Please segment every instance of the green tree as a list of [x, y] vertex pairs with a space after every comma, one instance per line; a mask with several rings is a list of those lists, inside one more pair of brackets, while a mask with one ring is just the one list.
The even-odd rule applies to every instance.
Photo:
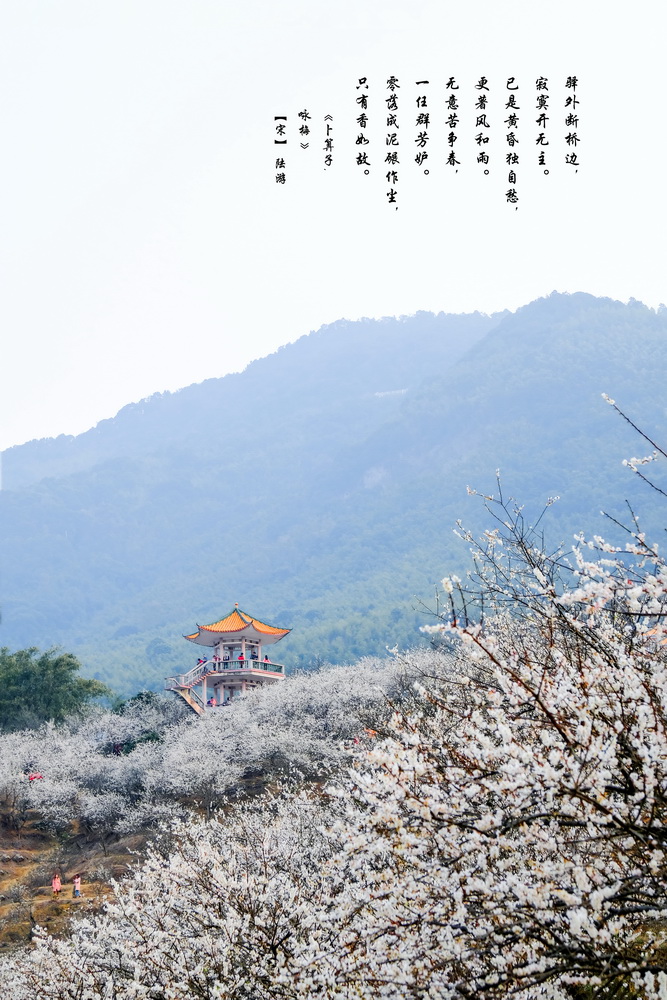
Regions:
[[10, 731], [34, 727], [46, 721], [60, 722], [69, 715], [80, 713], [93, 699], [111, 695], [110, 689], [100, 681], [78, 677], [81, 665], [74, 655], [54, 648], [41, 652], [35, 647], [11, 653], [6, 646], [0, 649], [0, 730]]

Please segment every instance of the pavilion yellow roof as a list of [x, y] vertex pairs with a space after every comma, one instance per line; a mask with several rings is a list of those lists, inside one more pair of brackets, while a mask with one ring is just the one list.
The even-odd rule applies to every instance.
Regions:
[[274, 643], [288, 634], [292, 630], [269, 625], [239, 610], [237, 605], [228, 615], [211, 624], [197, 626], [198, 632], [183, 636], [187, 639], [202, 645], [214, 645], [221, 641], [227, 636], [232, 640], [243, 636], [257, 640], [266, 644]]

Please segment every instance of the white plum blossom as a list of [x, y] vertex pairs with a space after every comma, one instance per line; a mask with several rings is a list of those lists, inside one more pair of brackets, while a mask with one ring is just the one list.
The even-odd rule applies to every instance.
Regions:
[[[444, 607], [437, 606], [433, 649], [294, 678], [199, 720], [163, 724], [156, 739], [118, 757], [104, 751], [113, 722], [102, 717], [89, 727], [11, 736], [14, 744], [0, 742], [4, 795], [15, 804], [17, 823], [27, 801], [48, 813], [57, 787], [63, 791], [63, 818], [73, 812], [91, 826], [128, 829], [122, 808], [131, 805], [137, 821], [190, 795], [201, 813], [172, 822], [100, 915], [76, 920], [66, 939], [37, 931], [34, 946], [0, 965], [0, 994], [23, 1000], [453, 1000], [514, 995], [526, 1000], [619, 996], [667, 1000], [667, 566], [637, 527], [623, 548], [579, 538], [571, 555], [545, 549], [519, 507], [505, 501], [499, 486], [498, 497], [485, 497], [499, 526], [474, 543], [475, 573], [466, 581], [450, 576], [443, 579]], [[271, 787], [263, 796], [240, 804], [235, 792], [248, 767], [261, 769]], [[26, 766], [44, 767], [43, 784], [26, 785]], [[221, 808], [209, 817], [203, 808], [214, 799]]]

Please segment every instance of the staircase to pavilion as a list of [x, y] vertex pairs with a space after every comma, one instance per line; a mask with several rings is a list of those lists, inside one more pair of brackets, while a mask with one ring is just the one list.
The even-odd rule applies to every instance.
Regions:
[[184, 689], [175, 689], [177, 693], [196, 714], [200, 716], [204, 714], [205, 710], [203, 703], [195, 691]]
[[166, 690], [171, 690], [178, 694], [195, 713], [200, 716], [205, 713], [205, 706], [198, 692], [194, 689], [195, 685], [199, 683], [207, 665], [208, 664], [199, 664], [185, 675], [180, 675], [167, 678], [166, 685]]

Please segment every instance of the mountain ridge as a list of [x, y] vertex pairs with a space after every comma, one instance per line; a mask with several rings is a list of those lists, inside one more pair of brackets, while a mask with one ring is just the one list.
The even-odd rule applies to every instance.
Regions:
[[[429, 361], [420, 364], [418, 355], [428, 351], [428, 359], [433, 360], [446, 351], [457, 351], [460, 336], [469, 344], [480, 337], [506, 313], [438, 314], [421, 312], [412, 317], [386, 317], [381, 320], [340, 321], [325, 326], [252, 362], [241, 372], [204, 380], [173, 392], [166, 391], [126, 405], [113, 418], [106, 418], [82, 434], [36, 439], [3, 451], [3, 489], [14, 490], [45, 477], [40, 474], [39, 463], [52, 467], [58, 476], [90, 467], [95, 449], [106, 449], [106, 457], [131, 454], [137, 438], [123, 434], [126, 426], [139, 423], [153, 425], [148, 429], [159, 434], [156, 440], [158, 450], [164, 447], [164, 417], [170, 409], [178, 419], [189, 418], [176, 440], [186, 440], [202, 428], [220, 406], [241, 404], [244, 393], [261, 393], [266, 406], [275, 403], [275, 396], [284, 404], [286, 394], [279, 391], [281, 374], [294, 367], [295, 356], [306, 354], [305, 361], [313, 366], [312, 352], [320, 350], [315, 363], [327, 367], [329, 382], [334, 374], [343, 379], [354, 378], [359, 388], [373, 376], [369, 365], [351, 369], [343, 361], [352, 353], [356, 336], [365, 337], [365, 357], [370, 358], [383, 341], [400, 339], [405, 324], [412, 319], [411, 330], [416, 340], [414, 360], [403, 359], [401, 379], [419, 378]], [[403, 385], [385, 384], [384, 379], [392, 377], [385, 364], [378, 373], [379, 383], [368, 389], [369, 395], [404, 389]], [[317, 395], [305, 382], [300, 388], [302, 397], [317, 403]], [[84, 452], [79, 464], [70, 464], [75, 450]], [[343, 353], [331, 350], [334, 340]], [[113, 438], [119, 439], [115, 451]], [[332, 361], [337, 362], [332, 374]]]
[[[14, 450], [15, 489], [0, 494], [5, 590], [0, 640], [10, 646], [62, 644], [82, 658], [86, 671], [125, 692], [161, 685], [161, 678], [188, 665], [190, 653], [179, 637], [200, 621], [213, 621], [236, 601], [252, 613], [293, 629], [282, 656], [290, 666], [343, 661], [420, 641], [421, 608], [445, 571], [465, 572], [468, 554], [451, 532], [459, 516], [477, 530], [486, 525], [484, 510], [466, 492], [467, 485], [493, 493], [498, 465], [507, 489], [536, 511], [548, 495], [563, 498], [549, 513], [548, 530], [565, 542], [577, 530], [599, 531], [599, 509], [622, 511], [622, 498], [638, 486], [621, 466], [621, 459], [639, 451], [635, 435], [601, 400], [601, 391], [617, 397], [649, 432], [660, 433], [665, 413], [660, 389], [667, 374], [667, 314], [577, 292], [544, 297], [511, 314], [455, 316], [423, 313], [411, 318], [332, 325], [249, 366], [246, 372], [199, 384], [150, 404], [150, 434], [137, 404], [123, 409], [120, 423], [105, 425], [102, 448], [92, 446], [101, 436], [89, 433], [74, 461], [63, 442]], [[639, 498], [650, 524], [660, 521], [655, 497]]]

